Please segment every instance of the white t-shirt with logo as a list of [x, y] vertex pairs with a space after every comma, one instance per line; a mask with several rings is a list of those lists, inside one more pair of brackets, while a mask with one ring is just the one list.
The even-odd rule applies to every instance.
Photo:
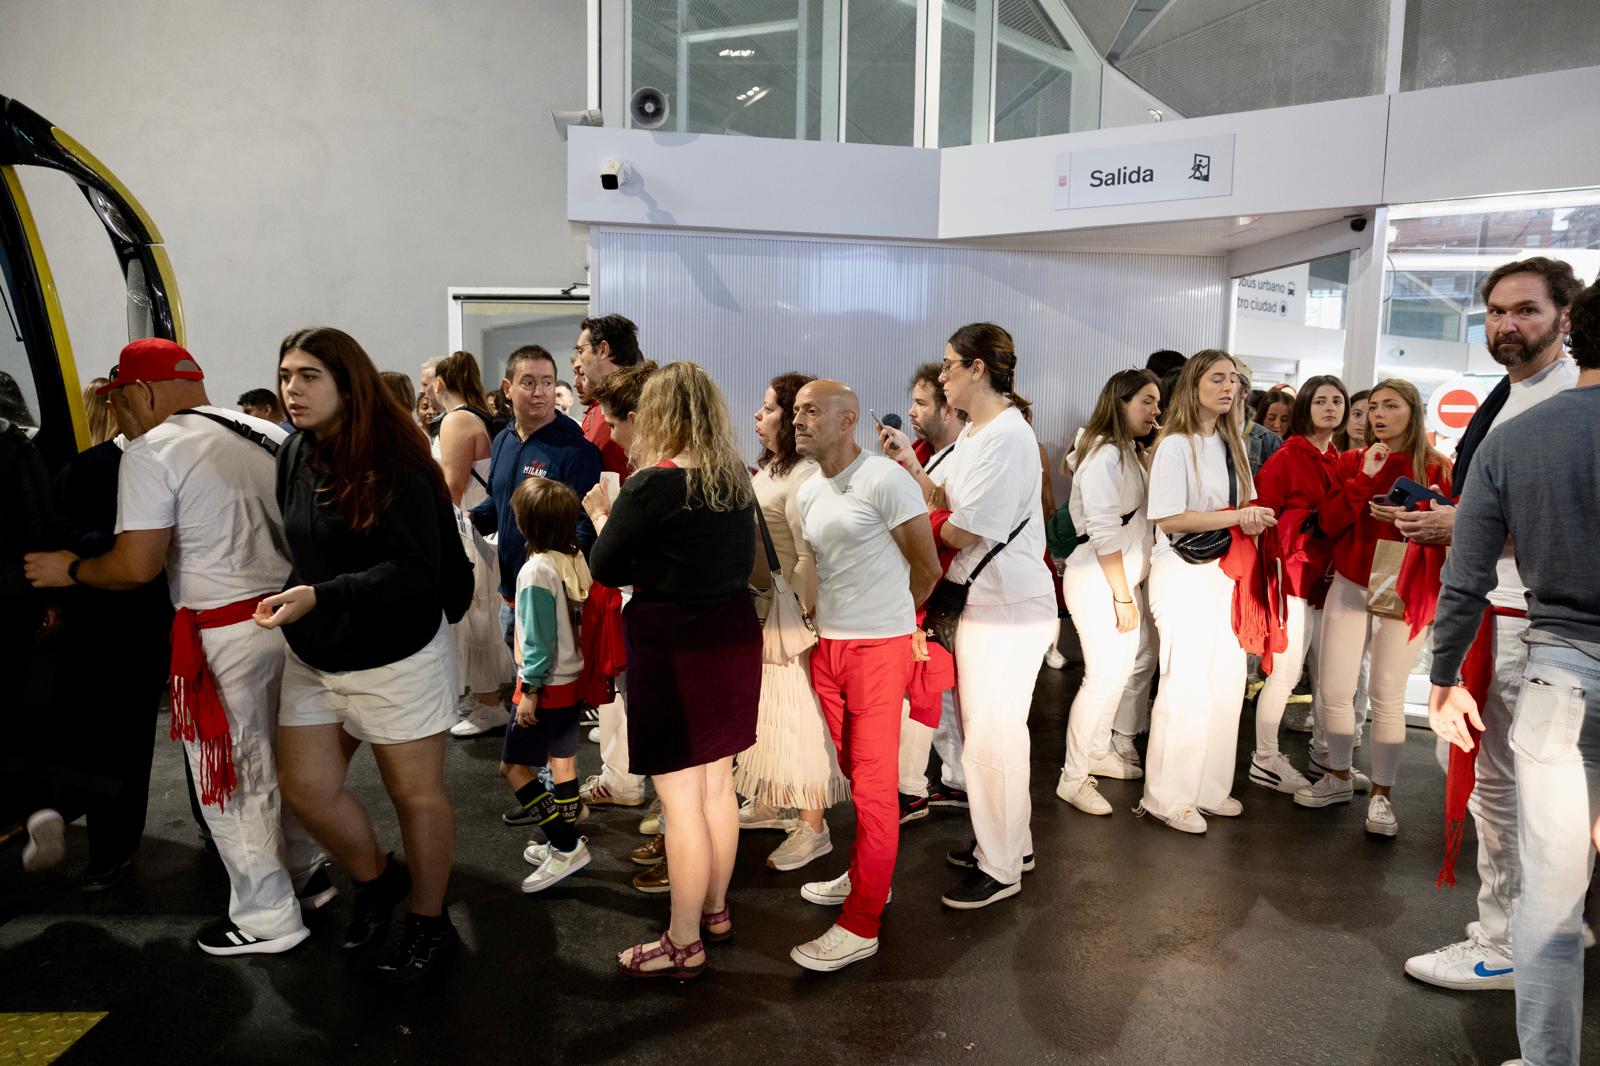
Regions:
[[[1491, 424], [1489, 432], [1562, 391], [1575, 387], [1580, 372], [1572, 358], [1564, 356], [1523, 382], [1512, 382], [1506, 402]], [[1508, 539], [1497, 565], [1497, 586], [1487, 596], [1492, 605], [1523, 610], [1527, 608], [1527, 589], [1518, 572], [1512, 542]], [[1552, 432], [1559, 432], [1559, 427], [1552, 427]]]
[[[198, 414], [176, 414], [127, 445], [119, 467], [117, 532], [172, 528], [166, 570], [173, 606], [205, 610], [281, 591], [291, 569], [277, 500], [275, 459], [258, 444]], [[208, 406], [197, 408], [237, 421], [280, 445], [287, 435], [274, 423], [223, 408]]]
[[814, 551], [818, 578], [816, 621], [820, 636], [836, 640], [889, 638], [908, 635], [916, 628], [915, 607], [909, 588], [910, 565], [890, 534], [892, 529], [912, 519], [926, 520], [927, 509], [918, 483], [894, 461], [864, 452], [831, 479], [820, 472], [800, 485], [796, 495], [803, 535]]
[[947, 577], [963, 582], [986, 555], [1021, 526], [1021, 532], [989, 562], [971, 585], [967, 603], [978, 605], [1016, 604], [1038, 597], [1054, 597], [1054, 572], [1045, 562], [1044, 519], [1041, 502], [1042, 469], [1037, 438], [1019, 410], [1011, 406], [978, 430], [970, 425], [959, 436], [955, 450], [940, 468], [949, 467], [943, 487], [952, 513], [949, 523], [981, 539], [960, 552], [950, 566]]
[[[1229, 484], [1226, 445], [1220, 433], [1214, 432], [1209, 437], [1197, 435], [1171, 435], [1162, 440], [1157, 447], [1151, 465], [1146, 513], [1152, 524], [1189, 511], [1204, 512], [1223, 510], [1230, 506]], [[1157, 523], [1152, 560], [1172, 553], [1171, 540]], [[1241, 483], [1236, 490], [1242, 498], [1247, 490]]]

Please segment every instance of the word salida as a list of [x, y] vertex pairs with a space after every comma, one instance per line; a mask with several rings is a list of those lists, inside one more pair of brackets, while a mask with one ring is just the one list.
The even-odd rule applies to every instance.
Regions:
[[1113, 171], [1091, 170], [1089, 186], [1094, 188], [1139, 183], [1150, 183], [1154, 181], [1154, 169], [1135, 167], [1118, 167]]

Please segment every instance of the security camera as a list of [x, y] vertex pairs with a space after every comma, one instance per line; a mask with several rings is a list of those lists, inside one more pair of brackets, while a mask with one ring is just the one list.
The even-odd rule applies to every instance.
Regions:
[[630, 176], [630, 168], [626, 162], [613, 159], [606, 162], [600, 170], [600, 182], [602, 189], [610, 191], [617, 190], [621, 185], [626, 184]]
[[1368, 222], [1368, 218], [1361, 216], [1350, 218], [1349, 224], [1351, 231], [1358, 233], [1362, 232], [1367, 228]]

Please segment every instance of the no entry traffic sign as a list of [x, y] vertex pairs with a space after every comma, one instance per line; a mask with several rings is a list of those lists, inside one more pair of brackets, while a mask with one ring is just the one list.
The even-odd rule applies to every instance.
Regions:
[[1429, 429], [1443, 436], [1454, 438], [1460, 437], [1487, 395], [1486, 385], [1477, 379], [1461, 377], [1449, 380], [1434, 390], [1427, 403], [1427, 424]]

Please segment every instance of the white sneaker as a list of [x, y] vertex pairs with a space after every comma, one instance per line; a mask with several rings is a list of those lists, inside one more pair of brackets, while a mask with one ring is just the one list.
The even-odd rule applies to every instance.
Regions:
[[1320, 808], [1335, 804], [1352, 802], [1354, 790], [1352, 780], [1340, 778], [1329, 772], [1319, 777], [1315, 783], [1299, 789], [1294, 793], [1294, 804], [1310, 808]]
[[829, 853], [833, 850], [830, 830], [825, 822], [820, 832], [813, 829], [803, 821], [797, 820], [782, 843], [766, 860], [767, 867], [779, 871], [789, 871], [801, 868], [813, 860]]
[[[801, 896], [808, 901], [822, 906], [841, 906], [849, 895], [851, 890], [851, 883], [848, 871], [833, 880], [807, 883], [802, 886]], [[886, 902], [892, 902], [893, 896], [892, 888]]]
[[1200, 808], [1200, 812], [1205, 815], [1230, 818], [1242, 816], [1244, 810], [1243, 803], [1232, 796], [1228, 796], [1214, 808]]
[[466, 718], [481, 705], [474, 694], [470, 692], [464, 692], [457, 697], [456, 713], [458, 718]]
[[1123, 759], [1125, 763], [1137, 767], [1142, 765], [1140, 756], [1136, 746], [1134, 737], [1113, 731], [1111, 735], [1112, 751]]
[[739, 817], [739, 826], [741, 830], [781, 829], [787, 831], [795, 824], [796, 818], [790, 810], [780, 810], [765, 804], [759, 804], [752, 800], [747, 800], [740, 806]]
[[[1327, 755], [1324, 751], [1320, 756], [1314, 751], [1309, 753], [1305, 776], [1314, 783], [1328, 772], [1328, 768], [1325, 762]], [[1369, 776], [1352, 766], [1350, 779], [1354, 792], [1362, 794], [1370, 793], [1371, 788], [1371, 781]]]
[[1433, 952], [1409, 958], [1404, 965], [1405, 973], [1417, 980], [1440, 987], [1456, 990], [1509, 990], [1515, 987], [1514, 969], [1511, 959], [1496, 950], [1474, 930], [1467, 940], [1448, 945]]
[[601, 735], [599, 726], [596, 726], [589, 729], [586, 735], [588, 742], [595, 744], [601, 744]]
[[449, 733], [456, 738], [472, 738], [502, 729], [510, 722], [510, 713], [502, 706], [488, 706], [473, 700], [474, 708], [450, 729]]
[[1101, 816], [1109, 816], [1113, 811], [1111, 804], [1098, 791], [1098, 783], [1095, 777], [1089, 776], [1074, 784], [1064, 777], [1058, 782], [1056, 793], [1058, 797], [1086, 814]]
[[610, 806], [623, 807], [634, 807], [643, 806], [645, 801], [642, 793], [636, 796], [625, 796], [614, 793], [604, 782], [603, 774], [595, 774], [588, 777], [580, 788], [580, 798], [582, 803], [590, 807]]
[[1204, 834], [1207, 830], [1207, 822], [1194, 807], [1186, 807], [1169, 816], [1163, 817], [1147, 810], [1142, 802], [1133, 809], [1135, 814], [1139, 816], [1150, 814], [1170, 827], [1179, 831], [1192, 834]]
[[23, 847], [22, 862], [24, 871], [31, 874], [54, 867], [63, 861], [65, 854], [64, 832], [65, 824], [61, 815], [53, 809], [46, 808], [33, 812], [26, 821], [27, 842]]
[[530, 839], [523, 853], [523, 857], [528, 864], [535, 866], [539, 866], [550, 856], [551, 848], [547, 842]]
[[1136, 759], [1131, 762], [1124, 758], [1119, 752], [1112, 751], [1103, 753], [1091, 753], [1088, 770], [1091, 775], [1119, 780], [1137, 780], [1144, 776], [1143, 771]]
[[640, 821], [638, 828], [639, 833], [646, 836], [655, 836], [661, 832], [661, 802], [659, 797], [651, 801], [644, 817]]
[[1299, 790], [1310, 786], [1311, 782], [1279, 751], [1263, 757], [1260, 753], [1253, 754], [1249, 775], [1250, 781], [1254, 784], [1291, 795]]
[[877, 938], [863, 938], [835, 924], [820, 937], [791, 949], [791, 957], [800, 967], [819, 972], [832, 972], [877, 954], [879, 942]]
[[529, 894], [541, 892], [588, 865], [591, 856], [587, 846], [587, 838], [581, 836], [576, 846], [571, 852], [562, 852], [547, 845], [547, 856], [521, 883], [522, 892]]
[[1044, 663], [1051, 668], [1057, 670], [1061, 670], [1065, 668], [1067, 661], [1063, 654], [1056, 647], [1051, 647], [1046, 653], [1044, 657]]
[[1365, 829], [1370, 834], [1392, 838], [1398, 835], [1398, 822], [1389, 799], [1380, 795], [1374, 795], [1370, 800], [1365, 822]]

